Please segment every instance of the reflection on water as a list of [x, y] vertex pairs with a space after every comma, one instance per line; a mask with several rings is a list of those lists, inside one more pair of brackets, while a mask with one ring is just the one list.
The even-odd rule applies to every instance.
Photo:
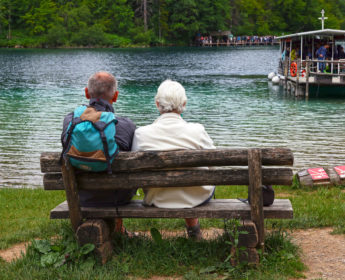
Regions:
[[83, 96], [83, 90], [90, 75], [99, 70], [106, 70], [115, 74], [119, 81], [120, 96], [115, 108], [116, 114], [129, 116], [139, 126], [151, 123], [158, 115], [153, 100], [157, 88], [161, 81], [168, 78], [180, 81], [186, 87], [188, 99], [187, 110], [184, 114], [185, 120], [203, 123], [218, 147], [267, 147], [278, 146], [291, 148], [295, 156], [295, 169], [318, 166], [330, 166], [338, 164], [345, 164], [345, 151], [342, 146], [345, 141], [344, 112], [345, 99], [322, 99], [296, 100], [292, 97], [285, 95], [281, 89], [268, 83], [266, 77], [269, 72], [275, 70], [279, 53], [276, 48], [249, 49], [211, 48], [156, 48], [158, 49], [54, 50], [0, 50], [0, 187], [42, 187], [42, 178], [39, 165], [39, 156], [42, 151], [61, 151], [60, 139], [61, 125], [64, 115], [71, 111], [78, 105], [87, 102]]

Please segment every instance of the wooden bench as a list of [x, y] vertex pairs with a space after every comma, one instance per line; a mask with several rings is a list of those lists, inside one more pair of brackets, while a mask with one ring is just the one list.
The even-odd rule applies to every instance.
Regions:
[[[268, 207], [262, 207], [262, 184], [269, 185], [292, 185], [293, 169], [279, 166], [293, 166], [293, 154], [289, 149], [279, 148], [269, 148], [267, 149], [230, 149], [127, 152], [122, 152], [117, 156], [112, 165], [113, 174], [85, 172], [74, 169], [68, 162], [61, 167], [59, 163], [59, 153], [50, 152], [42, 153], [41, 158], [41, 170], [44, 174], [44, 190], [65, 190], [67, 199], [51, 211], [50, 215], [51, 219], [65, 219], [70, 218], [72, 226], [81, 244], [92, 242], [96, 244], [97, 251], [103, 263], [111, 253], [110, 233], [113, 225], [108, 221], [113, 221], [115, 217], [128, 218], [212, 218], [239, 219], [244, 221], [243, 226], [249, 233], [250, 239], [242, 238], [242, 243], [248, 247], [247, 258], [249, 262], [257, 263], [259, 258], [255, 248], [264, 248], [264, 219], [290, 219], [294, 216], [291, 202], [287, 199], [275, 199], [274, 204]], [[117, 188], [172, 187], [187, 187], [197, 185], [248, 185], [248, 190], [251, 200], [251, 205], [242, 202], [237, 199], [215, 199], [204, 205], [190, 209], [165, 209], [143, 206], [142, 201], [136, 200], [127, 205], [118, 207], [104, 207], [100, 208], [80, 207], [79, 201], [78, 190], [112, 190]], [[213, 167], [209, 169], [195, 169], [204, 166]], [[272, 166], [269, 168], [262, 168], [262, 166]]]

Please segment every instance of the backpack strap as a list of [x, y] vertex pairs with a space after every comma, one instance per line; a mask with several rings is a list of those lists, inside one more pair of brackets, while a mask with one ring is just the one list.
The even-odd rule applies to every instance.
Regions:
[[79, 118], [81, 117], [76, 117], [78, 118], [73, 118], [70, 126], [67, 132], [67, 138], [65, 143], [64, 141], [63, 149], [61, 153], [59, 161], [61, 165], [62, 164], [62, 160], [63, 158], [66, 159], [66, 153], [70, 145], [70, 143], [73, 131], [76, 125], [82, 122], [84, 122]]
[[[107, 162], [107, 172], [108, 174], [112, 174], [111, 163], [111, 157], [109, 151], [109, 149], [106, 136], [104, 132], [105, 128], [109, 125], [113, 123], [116, 125], [117, 121], [118, 120], [114, 119], [110, 122], [105, 124], [102, 122], [100, 122], [92, 123], [95, 128], [99, 131], [100, 135], [103, 145], [104, 152]], [[114, 154], [115, 156], [118, 152], [118, 146]]]

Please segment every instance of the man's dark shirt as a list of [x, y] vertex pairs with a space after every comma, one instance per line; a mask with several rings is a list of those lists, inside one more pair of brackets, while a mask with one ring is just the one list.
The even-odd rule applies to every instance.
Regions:
[[[81, 206], [90, 207], [105, 206], [103, 207], [121, 205], [128, 203], [136, 192], [136, 190], [131, 190], [121, 189], [119, 190], [97, 192], [99, 191], [84, 191], [80, 190], [79, 193], [80, 202]], [[132, 142], [136, 126], [129, 118], [115, 116], [118, 121], [116, 125], [116, 132], [115, 139], [120, 151], [131, 151]], [[114, 110], [111, 104], [105, 100], [102, 99], [92, 98], [88, 105], [94, 107], [97, 111], [114, 112]], [[63, 124], [63, 131], [61, 137], [62, 144], [64, 144], [65, 140], [68, 126], [71, 121], [73, 117], [74, 112], [70, 112], [65, 118]]]

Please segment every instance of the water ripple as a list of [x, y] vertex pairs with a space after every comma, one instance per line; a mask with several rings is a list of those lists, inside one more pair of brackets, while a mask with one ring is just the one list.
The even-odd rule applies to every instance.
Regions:
[[265, 76], [276, 68], [279, 51], [275, 48], [240, 49], [220, 48], [156, 48], [158, 49], [56, 50], [0, 50], [0, 187], [42, 187], [42, 176], [40, 172], [39, 157], [42, 151], [61, 151], [60, 136], [63, 117], [78, 105], [86, 103], [83, 92], [89, 76], [97, 70], [106, 70], [115, 74], [119, 81], [120, 98], [115, 106], [116, 114], [129, 116], [138, 126], [150, 124], [159, 115], [154, 106], [154, 98], [158, 85], [167, 78], [178, 80], [185, 86], [188, 98], [187, 110], [182, 116], [188, 121], [202, 123], [218, 147], [238, 148], [279, 146], [292, 148], [295, 156], [295, 170], [307, 167], [341, 165], [345, 164], [345, 151], [342, 146], [345, 141], [344, 120], [344, 111], [345, 99], [311, 99], [307, 101], [296, 100], [286, 95], [277, 87], [269, 85]]

